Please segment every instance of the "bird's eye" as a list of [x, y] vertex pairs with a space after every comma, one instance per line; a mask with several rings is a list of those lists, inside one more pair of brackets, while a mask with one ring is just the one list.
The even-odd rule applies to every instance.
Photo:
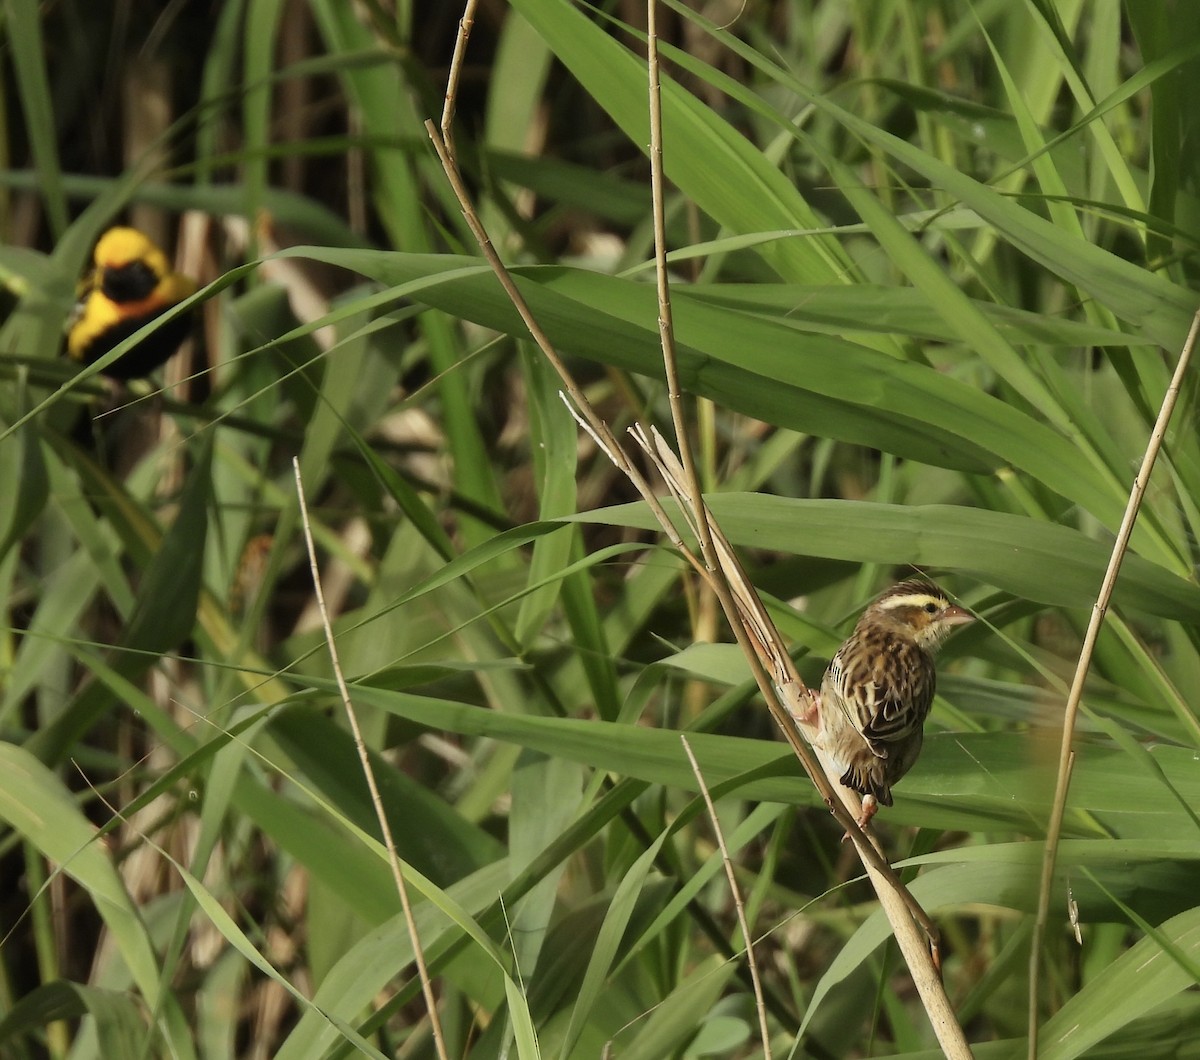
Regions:
[[937, 604], [931, 601], [925, 604], [923, 609], [927, 614], [932, 615], [938, 612], [939, 608]]

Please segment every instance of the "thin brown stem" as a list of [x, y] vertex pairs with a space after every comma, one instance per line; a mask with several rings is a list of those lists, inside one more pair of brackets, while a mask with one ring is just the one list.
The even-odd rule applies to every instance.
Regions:
[[[683, 480], [686, 485], [686, 508], [696, 513], [701, 501], [701, 486], [691, 444], [687, 415], [683, 400], [674, 338], [672, 309], [667, 261], [664, 192], [665, 187], [661, 92], [656, 13], [657, 0], [647, 0], [647, 58], [649, 89], [648, 98], [649, 110], [651, 187], [658, 310], [658, 327], [669, 402], [677, 447], [683, 470]], [[715, 573], [719, 570], [708, 517], [696, 517], [695, 528], [707, 569]]]
[[673, 544], [698, 571], [704, 572], [703, 564], [686, 545], [638, 468], [631, 462], [609, 427], [595, 412], [535, 317], [512, 277], [498, 255], [474, 208], [454, 158], [444, 143], [432, 121], [426, 121], [425, 126], [445, 172], [480, 249], [533, 339], [563, 382], [573, 408], [586, 421], [589, 432], [636, 488], [664, 529]]
[[[431, 121], [425, 126], [478, 245], [531, 335], [563, 382], [573, 415], [640, 493], [671, 542], [716, 595], [774, 719], [833, 814], [853, 842], [880, 899], [944, 1052], [953, 1059], [972, 1056], [943, 989], [934, 958], [937, 951], [937, 929], [888, 864], [875, 840], [856, 824], [861, 811], [854, 793], [839, 784], [832, 764], [801, 737], [802, 729], [811, 740], [807, 719], [809, 696], [782, 639], [704, 503], [692, 461], [690, 473], [656, 433], [653, 441], [639, 428], [633, 433], [669, 483], [683, 518], [700, 544], [702, 558], [688, 547], [656, 495], [611, 430], [587, 400], [549, 340], [495, 250], [475, 210], [450, 147]], [[660, 260], [660, 334], [664, 333], [668, 378], [675, 363], [661, 222], [661, 116], [652, 119], [659, 168], [656, 215], [657, 254]], [[686, 422], [676, 398], [681, 392], [677, 378], [672, 390], [672, 409], [681, 451], [687, 444]], [[457, 83], [447, 87], [447, 96], [456, 95]], [[452, 77], [457, 77], [461, 64], [452, 67]], [[657, 85], [656, 69], [651, 84]]]
[[466, 0], [458, 31], [454, 50], [449, 68], [442, 116], [440, 125], [442, 142], [451, 159], [455, 157], [453, 126], [457, 103], [457, 95], [468, 42], [474, 23], [474, 16], [478, 0]]
[[[862, 809], [856, 794], [839, 783], [840, 771], [823, 750], [806, 742], [812, 738], [812, 729], [804, 719], [808, 693], [778, 633], [745, 575], [729, 542], [714, 521], [712, 529], [722, 568], [730, 583], [717, 593], [724, 607], [728, 595], [737, 592], [738, 608], [725, 612], [771, 714], [832, 813], [852, 841], [877, 894], [943, 1051], [948, 1057], [960, 1058], [972, 1055], [941, 981], [937, 929], [888, 863], [873, 834], [860, 828], [857, 821]], [[655, 462], [669, 487], [677, 490], [680, 471], [677, 458], [655, 432], [653, 442], [637, 429], [633, 432]]]
[[1069, 787], [1073, 757], [1072, 742], [1084, 686], [1099, 635], [1152, 471], [1165, 436], [1192, 353], [1200, 326], [1200, 312], [1196, 313], [1183, 347], [1135, 479], [1085, 635], [1065, 708], [1056, 785], [1044, 847], [1036, 918], [1032, 934], [1029, 964], [1028, 1021], [1028, 1059], [1036, 1060], [1038, 1048], [1038, 1009], [1040, 958], [1048, 920], [1054, 871]]
[[399, 857], [360, 725], [344, 677], [325, 601], [298, 457], [293, 462], [296, 486], [314, 590], [336, 681], [384, 842], [395, 885], [400, 899], [426, 1004], [436, 1049], [440, 1060], [449, 1060], [436, 1001]]
[[772, 1060], [769, 1029], [766, 1010], [753, 942], [740, 889], [715, 807], [703, 775], [686, 735], [681, 733], [680, 738], [705, 803], [721, 855], [746, 950], [746, 957], [752, 981], [760, 1027], [760, 1033], [765, 1060]]

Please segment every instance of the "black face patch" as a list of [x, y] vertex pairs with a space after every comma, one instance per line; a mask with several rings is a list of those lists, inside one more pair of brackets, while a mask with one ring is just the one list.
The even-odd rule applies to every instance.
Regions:
[[101, 284], [101, 291], [109, 298], [116, 303], [141, 301], [149, 296], [159, 284], [159, 278], [148, 265], [140, 261], [135, 261], [126, 265], [104, 269]]

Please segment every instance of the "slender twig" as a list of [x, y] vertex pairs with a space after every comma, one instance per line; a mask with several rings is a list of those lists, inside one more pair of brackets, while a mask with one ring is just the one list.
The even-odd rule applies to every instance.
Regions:
[[647, 500], [655, 517], [662, 524], [674, 546], [697, 568], [700, 563], [677, 533], [639, 469], [630, 462], [608, 425], [596, 414], [543, 330], [495, 249], [473, 206], [458, 166], [454, 144], [453, 122], [466, 47], [473, 24], [477, 0], [466, 0], [447, 80], [439, 133], [432, 121], [425, 121], [425, 127], [469, 226], [482, 252], [530, 334], [563, 382], [570, 400], [585, 420], [588, 432], [610, 459]]
[[[653, 447], [639, 426], [630, 430], [666, 480], [700, 544], [709, 589], [714, 592], [743, 648], [766, 663], [776, 688], [794, 688], [801, 693], [797, 711], [782, 709], [776, 719], [788, 734], [800, 760], [832, 810], [836, 788], [831, 782], [827, 788], [817, 779], [827, 772], [817, 763], [805, 742], [795, 738], [794, 728], [808, 715], [808, 699], [799, 673], [731, 546], [721, 533], [705, 503], [690, 442], [690, 434], [681, 391], [674, 338], [666, 244], [660, 66], [657, 33], [657, 0], [647, 0], [647, 60], [648, 64], [651, 186], [660, 341], [678, 457], [655, 430]], [[848, 833], [860, 832], [856, 843], [886, 876], [890, 872], [894, 884], [905, 897], [905, 905], [924, 927], [933, 950], [937, 952], [937, 932], [928, 917], [891, 871], [876, 843], [868, 843], [856, 825], [862, 809], [848, 812], [856, 821]], [[764, 693], [769, 705], [778, 696]]]
[[[753, 654], [766, 662], [777, 689], [794, 688], [799, 694], [795, 710], [782, 709], [777, 720], [787, 733], [804, 724], [809, 711], [809, 697], [782, 639], [749, 581], [734, 550], [722, 534], [705, 503], [690, 440], [690, 433], [679, 380], [667, 262], [664, 191], [665, 183], [660, 71], [657, 30], [657, 0], [647, 0], [647, 58], [649, 93], [650, 157], [656, 281], [660, 341], [678, 457], [655, 430], [653, 447], [639, 427], [631, 432], [658, 466], [699, 541], [710, 588], [715, 593], [732, 627], [750, 646]], [[828, 804], [840, 785], [825, 787], [817, 779], [827, 773], [816, 761], [804, 740], [794, 739], [796, 752]], [[893, 883], [905, 897], [905, 904], [926, 930], [932, 948], [937, 953], [937, 932], [931, 921], [892, 872]], [[848, 812], [855, 820], [856, 843], [885, 875], [891, 872], [877, 844], [869, 843], [856, 825], [861, 808]], [[779, 696], [767, 695], [768, 704]]]
[[[774, 687], [763, 695], [776, 720], [835, 816], [852, 818], [847, 829], [876, 888], [939, 1037], [948, 1053], [969, 1056], [969, 1049], [941, 984], [937, 928], [888, 864], [877, 842], [857, 826], [861, 809], [856, 796], [839, 783], [840, 775], [828, 757], [809, 749], [814, 735], [807, 723], [812, 701], [781, 638], [733, 551], [704, 502], [690, 443], [690, 434], [680, 388], [674, 340], [666, 246], [661, 95], [656, 16], [658, 0], [647, 0], [647, 57], [649, 92], [650, 156], [659, 330], [679, 464], [666, 477], [682, 508], [690, 510], [711, 586], [748, 657], [765, 660], [773, 675]], [[660, 466], [675, 459], [668, 445], [654, 445]], [[909, 919], [914, 917], [925, 931], [928, 949]], [[845, 813], [836, 813], [839, 802]], [[798, 738], [803, 727], [806, 739]]]
[[608, 426], [595, 412], [533, 314], [531, 309], [495, 250], [488, 235], [471, 204], [471, 199], [455, 162], [432, 121], [426, 121], [425, 126], [466, 219], [484, 256], [535, 342], [547, 358], [563, 382], [570, 400], [587, 422], [590, 433], [600, 441], [604, 450], [640, 493], [677, 550], [699, 571], [703, 573], [703, 564], [684, 542], [639, 469], [631, 462]]
[[741, 892], [712, 798], [686, 735], [681, 733], [680, 738], [707, 808], [722, 859], [746, 949], [746, 956], [756, 1000], [756, 1008], [759, 1018], [761, 1040], [765, 1060], [771, 1060], [770, 1033], [752, 937], [746, 915]]
[[[943, 1051], [950, 1057], [968, 1057], [972, 1055], [941, 981], [937, 929], [887, 862], [873, 834], [860, 829], [856, 820], [862, 809], [855, 793], [838, 782], [841, 772], [820, 745], [808, 746], [815, 732], [805, 716], [810, 697], [776, 629], [743, 572], [729, 543], [716, 523], [711, 523], [714, 541], [722, 558], [722, 568], [746, 609], [728, 618], [773, 717], [834, 815], [852, 840], [880, 901]], [[655, 432], [656, 447], [648, 451], [671, 490], [675, 490], [679, 472], [678, 460]], [[631, 431], [645, 447], [652, 444], [639, 429]], [[767, 667], [776, 683], [766, 676]]]
[[466, 49], [474, 22], [474, 15], [478, 0], [466, 0], [449, 69], [440, 128], [442, 140], [451, 158], [455, 157], [455, 150], [453, 134], [453, 124], [457, 101], [458, 87], [460, 83], [462, 66], [465, 61]]
[[695, 528], [707, 569], [714, 573], [718, 570], [709, 519], [700, 515], [698, 509], [702, 502], [702, 489], [692, 449], [679, 375], [673, 328], [673, 316], [666, 256], [666, 228], [665, 217], [661, 89], [657, 29], [657, 0], [647, 0], [647, 35], [648, 97], [650, 132], [651, 187], [659, 332], [669, 405], [687, 493], [687, 509], [695, 514]]
[[1199, 310], [1194, 318], [1166, 392], [1134, 483], [1087, 628], [1065, 707], [1056, 784], [1044, 847], [1036, 917], [1032, 934], [1029, 964], [1028, 1021], [1028, 1059], [1036, 1060], [1038, 1048], [1038, 1009], [1040, 958], [1048, 920], [1054, 871], [1069, 787], [1073, 755], [1072, 742], [1084, 686], [1096, 645], [1151, 474], [1167, 430], [1200, 328]]
[[302, 523], [310, 564], [312, 580], [334, 674], [386, 849], [394, 881], [401, 903], [427, 1008], [436, 1049], [440, 1060], [449, 1060], [433, 990], [399, 857], [369, 755], [344, 677], [328, 613], [326, 607], [298, 458], [292, 458]]
[[[684, 486], [687, 475], [681, 468], [674, 491], [683, 517], [701, 542], [708, 536], [710, 550], [702, 558], [688, 547], [645, 478], [611, 430], [587, 400], [537, 320], [495, 250], [473, 206], [451, 149], [431, 120], [424, 124], [469, 226], [481, 250], [532, 337], [562, 381], [574, 413], [637, 490], [675, 548], [716, 595], [771, 714], [832, 813], [852, 841], [876, 891], [944, 1052], [953, 1059], [972, 1056], [943, 988], [935, 961], [937, 950], [936, 928], [887, 863], [876, 841], [856, 824], [862, 810], [854, 793], [837, 782], [838, 773], [824, 753], [807, 745], [815, 732], [809, 720], [812, 700], [778, 633], [703, 502], [698, 485]], [[457, 96], [456, 83], [447, 87], [447, 101]], [[643, 436], [645, 449], [653, 454], [657, 447]], [[443, 125], [449, 126], [450, 103], [443, 112]], [[460, 75], [460, 64], [451, 66], [451, 79]]]

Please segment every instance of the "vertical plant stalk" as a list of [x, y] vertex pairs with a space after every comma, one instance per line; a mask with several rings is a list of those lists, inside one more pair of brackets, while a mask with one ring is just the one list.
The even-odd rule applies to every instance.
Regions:
[[[688, 507], [694, 510], [696, 502], [702, 497], [702, 485], [692, 447], [674, 343], [673, 316], [666, 256], [665, 187], [664, 175], [660, 67], [658, 48], [656, 0], [647, 0], [647, 41], [648, 109], [650, 137], [652, 223], [655, 253], [655, 269], [659, 335], [671, 418], [687, 485]], [[716, 626], [715, 604], [720, 602], [709, 578], [698, 583], [692, 627], [694, 640], [713, 639]], [[696, 526], [701, 553], [710, 575], [719, 578], [714, 560], [714, 547], [708, 518], [700, 518]], [[703, 695], [704, 690], [700, 682], [692, 682], [690, 691]], [[705, 615], [711, 619], [706, 624], [703, 620]]]
[[[927, 933], [931, 943], [936, 943], [937, 933], [931, 921], [907, 891], [872, 840], [856, 823], [861, 811], [853, 793], [836, 782], [837, 771], [831, 766], [824, 769], [800, 734], [803, 730], [810, 740], [816, 731], [807, 719], [812, 700], [768, 614], [743, 573], [730, 544], [721, 537], [721, 553], [728, 568], [737, 568], [736, 598], [714, 586], [760, 690], [782, 732], [839, 824], [845, 829], [865, 862], [901, 896], [901, 902]], [[449, 147], [441, 138], [432, 120], [424, 124], [480, 249], [533, 339], [564, 382], [564, 401], [580, 425], [637, 490], [674, 548], [706, 582], [715, 583], [714, 574], [686, 543], [642, 473], [632, 461], [616, 437], [588, 401], [540, 325], [495, 250], [478, 217]], [[696, 537], [699, 531], [685, 491], [679, 490], [679, 513]], [[652, 443], [643, 434], [638, 440], [663, 475], [666, 471]], [[709, 515], [710, 532], [717, 530]], [[654, 432], [666, 452], [671, 452]]]
[[[814, 731], [803, 713], [812, 700], [768, 615], [744, 573], [730, 543], [716, 523], [710, 524], [719, 559], [719, 572], [728, 579], [730, 592], [736, 597], [737, 611], [728, 617], [749, 662], [769, 710], [839, 824], [846, 828], [878, 897], [943, 1052], [952, 1060], [973, 1056], [941, 981], [936, 928], [887, 862], [873, 834], [860, 829], [856, 821], [862, 810], [857, 794], [839, 783], [841, 771], [820, 747], [810, 747], [799, 734], [810, 740]], [[676, 456], [657, 432], [648, 438], [638, 427], [633, 432], [678, 500], [682, 471]], [[775, 684], [762, 680], [767, 670], [777, 676]]]
[[[431, 119], [424, 125], [478, 246], [532, 337], [564, 384], [564, 398], [580, 425], [639, 492], [670, 542], [716, 595], [770, 712], [827, 806], [853, 843], [880, 900], [944, 1054], [956, 1060], [972, 1055], [943, 987], [936, 961], [938, 933], [935, 926], [889, 865], [875, 839], [856, 824], [862, 810], [856, 795], [836, 781], [839, 773], [826, 756], [808, 745], [817, 731], [810, 720], [813, 697], [803, 683], [781, 637], [741, 567], [735, 553], [710, 516], [692, 473], [691, 485], [678, 457], [655, 431], [652, 437], [639, 427], [630, 431], [666, 480], [677, 501], [680, 515], [697, 541], [708, 542], [709, 553], [702, 558], [689, 547], [637, 465], [586, 398], [538, 322], [495, 249], [474, 208], [455, 158], [453, 142], [453, 111], [474, 1], [468, 0], [448, 78], [440, 130]], [[657, 150], [661, 158], [661, 135]]]
[[[687, 508], [694, 512], [702, 498], [701, 485], [692, 449], [686, 411], [683, 402], [673, 330], [673, 316], [667, 263], [664, 191], [663, 144], [660, 69], [656, 20], [657, 0], [647, 0], [647, 50], [651, 183], [658, 321], [668, 399], [686, 490]], [[695, 524], [702, 555], [710, 575], [718, 570], [709, 518], [697, 518]]]
[[754, 942], [746, 915], [744, 903], [716, 810], [701, 770], [686, 735], [681, 733], [680, 738], [708, 812], [722, 859], [746, 949], [746, 956], [755, 996], [764, 1060], [772, 1060], [770, 1033], [754, 947]]
[[1056, 785], [1046, 836], [1039, 887], [1037, 913], [1031, 939], [1028, 1004], [1028, 1059], [1036, 1060], [1038, 1049], [1038, 1009], [1040, 956], [1045, 937], [1057, 854], [1073, 762], [1072, 742], [1084, 686], [1099, 635], [1152, 471], [1165, 437], [1200, 328], [1199, 310], [1193, 320], [1165, 395], [1131, 492], [1084, 638], [1065, 708]]
[[293, 457], [293, 464], [302, 523], [309, 559], [314, 590], [334, 674], [386, 849], [395, 885], [400, 899], [439, 1060], [449, 1060], [442, 1029], [437, 1004], [395, 843], [363, 736], [345, 681], [324, 597], [298, 457]]
[[[712, 588], [748, 657], [768, 661], [777, 677], [770, 695], [763, 695], [777, 723], [783, 728], [804, 766], [832, 810], [835, 805], [828, 796], [838, 797], [855, 827], [848, 831], [876, 890], [940, 1043], [949, 1057], [971, 1056], [970, 1050], [941, 982], [937, 928], [890, 868], [875, 837], [858, 827], [862, 806], [855, 794], [840, 784], [840, 773], [825, 753], [818, 751], [819, 761], [812, 761], [812, 727], [807, 725], [814, 704], [781, 637], [744, 572], [735, 552], [716, 524], [703, 499], [679, 383], [666, 255], [661, 86], [656, 17], [658, 0], [647, 0], [647, 63], [648, 67], [651, 183], [660, 341], [679, 462], [665, 477], [683, 509], [690, 511]], [[675, 454], [655, 434], [658, 466], [663, 471]], [[914, 920], [926, 930], [923, 940]], [[747, 948], [752, 957], [752, 945], [747, 933]], [[806, 742], [795, 737], [804, 729]]]

